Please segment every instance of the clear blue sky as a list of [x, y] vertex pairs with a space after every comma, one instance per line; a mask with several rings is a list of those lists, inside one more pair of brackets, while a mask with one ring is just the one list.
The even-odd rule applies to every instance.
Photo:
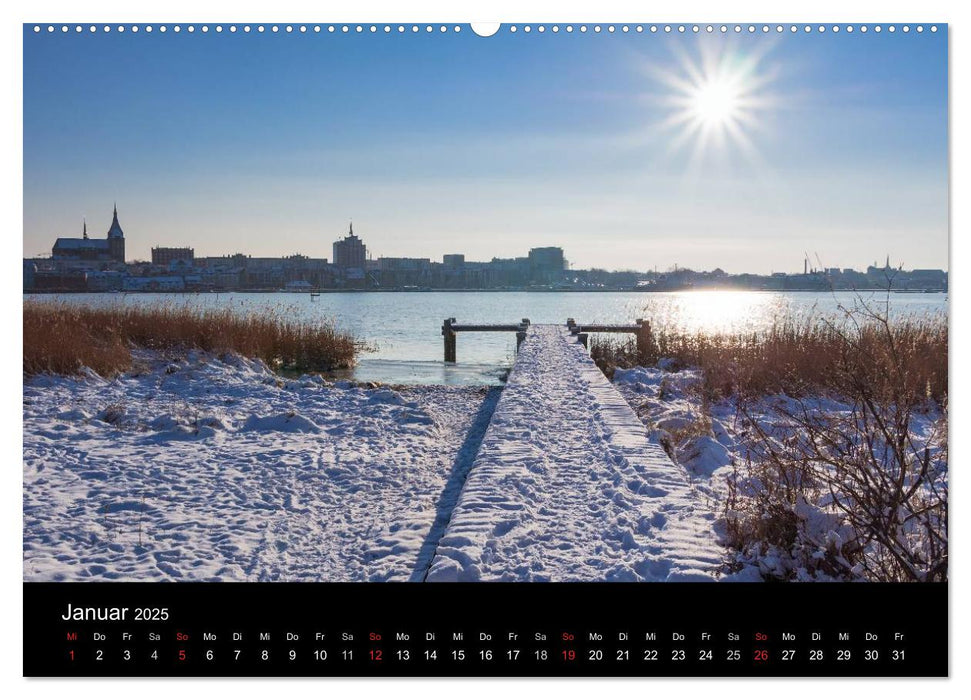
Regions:
[[[828, 266], [861, 267], [887, 255], [909, 267], [947, 267], [947, 32], [732, 35], [521, 33], [481, 38], [471, 34], [306, 34], [40, 33], [24, 28], [24, 255], [48, 254], [55, 237], [79, 235], [83, 216], [93, 236], [106, 233], [116, 200], [130, 258], [147, 259], [152, 245], [192, 245], [199, 256], [237, 252], [271, 256], [297, 252], [326, 258], [350, 219], [374, 255], [432, 257], [460, 251], [470, 259], [523, 255], [529, 247], [560, 244], [575, 267], [664, 269], [672, 265], [758, 272], [801, 269], [804, 251]], [[716, 116], [708, 139], [673, 121], [699, 117], [696, 92], [719, 78], [695, 78], [700, 89], [676, 87], [697, 65], [713, 65], [732, 82], [731, 113], [745, 135], [735, 139]]]

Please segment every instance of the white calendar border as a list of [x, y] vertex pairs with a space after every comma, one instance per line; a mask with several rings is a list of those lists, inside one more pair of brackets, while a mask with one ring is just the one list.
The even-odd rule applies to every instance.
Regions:
[[[4, 99], [2, 139], [5, 143], [2, 188], [4, 221], [17, 229], [22, 223], [22, 22], [49, 22], [273, 21], [396, 22], [401, 21], [466, 23], [470, 21], [543, 22], [784, 22], [950, 22], [951, 54], [952, 231], [961, 231], [960, 222], [968, 220], [969, 149], [967, 134], [956, 126], [971, 123], [968, 97], [956, 78], [966, 82], [970, 72], [971, 30], [959, 2], [881, 0], [880, 4], [827, 0], [784, 4], [756, 0], [676, 2], [667, 7], [654, 3], [611, 0], [540, 2], [498, 0], [462, 4], [440, 0], [348, 2], [323, 3], [295, 0], [215, 2], [180, 0], [135, 4], [128, 0], [88, 0], [82, 3], [61, 0], [26, 3], [3, 9]], [[580, 679], [471, 682], [467, 680], [222, 680], [175, 680], [168, 682], [113, 680], [57, 681], [21, 680], [7, 687], [36, 698], [137, 697], [141, 700], [232, 693], [236, 698], [260, 698], [282, 692], [298, 696], [423, 698], [460, 696], [473, 700], [495, 696], [609, 699], [611, 695], [665, 696], [686, 694], [725, 697], [783, 694], [789, 699], [815, 698], [822, 694], [879, 694], [879, 700], [931, 692], [939, 696], [955, 695], [971, 673], [967, 668], [971, 650], [966, 640], [969, 603], [952, 592], [968, 578], [966, 528], [961, 510], [952, 507], [950, 646], [952, 681], [864, 680], [797, 682], [790, 680], [660, 680]], [[15, 466], [22, 461], [22, 378], [12, 371], [0, 376], [0, 421], [4, 460], [0, 522], [2, 537], [2, 599], [8, 604], [0, 647], [4, 681], [22, 676], [22, 471]], [[0, 300], [6, 332], [15, 336], [2, 349], [2, 358], [9, 367], [19, 367], [21, 316], [20, 260], [4, 259]], [[971, 305], [961, 263], [968, 264], [968, 243], [952, 233], [950, 242], [952, 319]], [[969, 390], [968, 371], [952, 360], [951, 377], [959, 398], [950, 402], [951, 426], [966, 424], [964, 407]], [[970, 357], [965, 313], [958, 333], [951, 333], [950, 358]], [[951, 463], [960, 463], [968, 450], [968, 438], [952, 428]], [[963, 503], [963, 467], [951, 471], [951, 489]]]

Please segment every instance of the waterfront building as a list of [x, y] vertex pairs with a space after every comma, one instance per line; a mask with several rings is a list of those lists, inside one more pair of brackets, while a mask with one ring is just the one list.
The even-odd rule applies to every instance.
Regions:
[[180, 275], [155, 275], [146, 277], [126, 276], [123, 280], [123, 285], [122, 289], [126, 291], [184, 291], [186, 287], [184, 277]]
[[534, 283], [551, 284], [562, 280], [564, 271], [567, 267], [562, 248], [558, 247], [540, 247], [529, 250], [528, 257], [530, 282]]
[[333, 243], [333, 261], [335, 266], [343, 270], [352, 269], [365, 270], [367, 257], [366, 247], [362, 240], [354, 234], [352, 222], [349, 227], [349, 232], [346, 237]]
[[528, 258], [531, 268], [538, 270], [560, 272], [567, 268], [562, 247], [541, 247], [529, 249]]
[[190, 247], [168, 247], [158, 246], [152, 248], [151, 255], [153, 265], [169, 267], [173, 262], [189, 263], [191, 265], [194, 259], [194, 249]]
[[82, 238], [69, 238], [65, 237], [57, 238], [52, 249], [52, 259], [59, 261], [77, 261], [112, 262], [125, 263], [125, 243], [124, 234], [118, 220], [117, 207], [115, 206], [111, 225], [105, 239], [93, 239], [88, 236], [86, 221], [83, 222]]
[[25, 258], [23, 261], [23, 290], [26, 291], [32, 290], [35, 286], [35, 277], [38, 270], [37, 262]]
[[441, 264], [433, 263], [427, 258], [379, 257], [378, 262], [378, 268], [380, 285], [384, 287], [421, 287], [438, 286], [437, 268], [441, 268]]
[[251, 288], [268, 289], [280, 289], [298, 282], [307, 285], [310, 289], [333, 286], [334, 273], [326, 258], [312, 258], [298, 253], [280, 258], [246, 257], [240, 264], [244, 274], [244, 286]]
[[123, 289], [124, 281], [126, 277], [122, 271], [116, 270], [98, 270], [96, 271], [87, 271], [85, 281], [85, 291], [98, 292], [114, 291]]

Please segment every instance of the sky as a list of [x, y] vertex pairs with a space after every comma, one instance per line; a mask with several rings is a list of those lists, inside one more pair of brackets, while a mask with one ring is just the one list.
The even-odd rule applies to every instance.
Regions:
[[861, 268], [885, 258], [909, 268], [948, 268], [947, 31], [789, 33], [622, 33], [510, 32], [507, 26], [487, 39], [463, 27], [460, 33], [229, 33], [35, 32], [24, 27], [24, 256], [48, 255], [57, 236], [79, 236], [84, 218], [91, 236], [104, 236], [116, 201], [130, 259], [149, 259], [151, 246], [193, 246], [197, 256], [242, 253], [258, 256], [304, 255], [332, 258], [332, 242], [345, 234], [350, 220], [374, 257], [428, 257], [463, 252], [469, 260], [522, 256], [532, 247], [559, 245], [574, 268], [661, 270], [678, 267], [761, 273], [801, 270], [807, 254], [815, 266]]

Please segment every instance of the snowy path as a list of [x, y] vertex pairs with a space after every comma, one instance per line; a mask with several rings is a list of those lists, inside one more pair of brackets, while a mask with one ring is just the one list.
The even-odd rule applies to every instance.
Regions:
[[427, 575], [427, 581], [510, 580], [711, 580], [723, 554], [711, 530], [714, 517], [693, 489], [683, 469], [673, 464], [659, 445], [649, 442], [643, 423], [566, 329], [556, 326], [532, 326], [523, 345]]
[[24, 580], [247, 580], [374, 581], [423, 579], [500, 392], [496, 387], [417, 387], [400, 390], [331, 385], [314, 376], [284, 381], [260, 363], [237, 358], [214, 359], [200, 356], [168, 363], [149, 360], [147, 367], [112, 380], [42, 376], [24, 382]]

